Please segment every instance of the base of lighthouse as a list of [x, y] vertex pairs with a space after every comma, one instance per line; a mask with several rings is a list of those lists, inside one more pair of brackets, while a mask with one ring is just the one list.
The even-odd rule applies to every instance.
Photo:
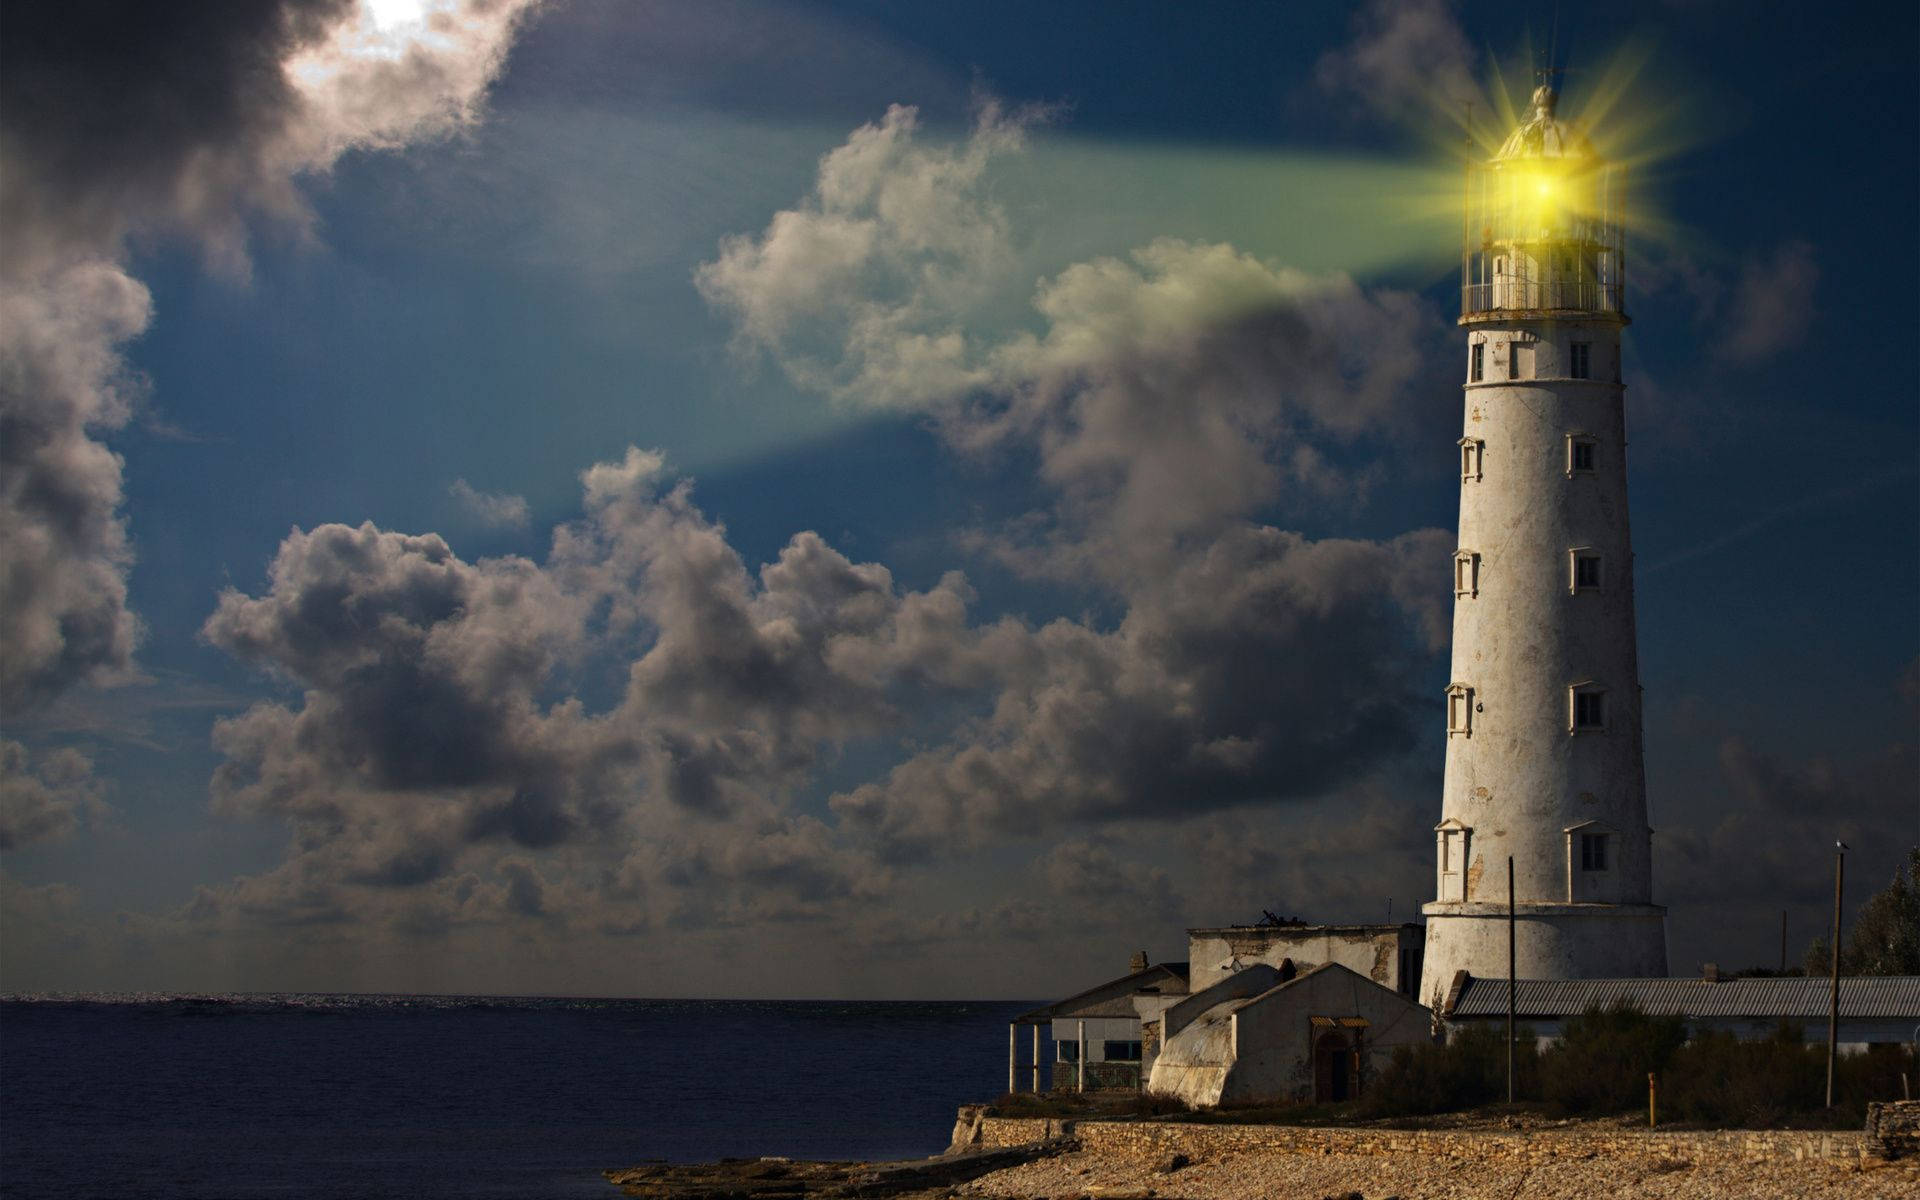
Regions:
[[[1515, 906], [1514, 935], [1518, 978], [1643, 978], [1666, 977], [1665, 906], [1648, 904], [1522, 904]], [[1425, 904], [1426, 936], [1419, 999], [1431, 1004], [1444, 1000], [1457, 972], [1464, 969], [1477, 978], [1505, 978], [1508, 974], [1508, 907], [1503, 903], [1434, 903]]]

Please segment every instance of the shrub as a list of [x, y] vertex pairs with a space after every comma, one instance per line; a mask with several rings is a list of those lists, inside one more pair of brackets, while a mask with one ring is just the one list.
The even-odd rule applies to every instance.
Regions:
[[1663, 1071], [1687, 1037], [1685, 1022], [1680, 1016], [1650, 1016], [1630, 1003], [1622, 1002], [1605, 1008], [1593, 1007], [1565, 1024], [1560, 1041], [1541, 1057], [1542, 1096], [1555, 1108], [1565, 1113], [1617, 1113], [1645, 1105], [1648, 1073]]
[[1776, 1126], [1790, 1115], [1824, 1102], [1824, 1051], [1815, 1052], [1804, 1043], [1800, 1029], [1785, 1024], [1766, 1039], [1744, 1042], [1730, 1033], [1704, 1032], [1674, 1054], [1662, 1079], [1659, 1110], [1677, 1120], [1751, 1128]]
[[[1369, 1082], [1360, 1102], [1361, 1111], [1370, 1116], [1420, 1115], [1463, 1110], [1506, 1099], [1506, 1040], [1504, 1030], [1476, 1024], [1459, 1029], [1447, 1043], [1397, 1047], [1388, 1066]], [[1531, 1029], [1517, 1030], [1515, 1057], [1517, 1094], [1524, 1097], [1538, 1094], [1538, 1057]]]

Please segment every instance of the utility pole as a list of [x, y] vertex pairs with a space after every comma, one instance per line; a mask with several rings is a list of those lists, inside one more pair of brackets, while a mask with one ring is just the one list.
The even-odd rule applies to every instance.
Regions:
[[1507, 1103], [1511, 1106], [1515, 1101], [1515, 1055], [1516, 985], [1515, 975], [1517, 962], [1516, 931], [1516, 910], [1514, 888], [1514, 859], [1510, 855], [1507, 860], [1508, 903], [1508, 1000], [1506, 1062], [1507, 1072]]
[[1830, 1004], [1826, 1083], [1826, 1107], [1832, 1108], [1834, 1104], [1838, 1025], [1840, 945], [1842, 922], [1842, 904], [1844, 880], [1844, 857], [1848, 848], [1844, 842], [1836, 841], [1836, 871], [1832, 931]]

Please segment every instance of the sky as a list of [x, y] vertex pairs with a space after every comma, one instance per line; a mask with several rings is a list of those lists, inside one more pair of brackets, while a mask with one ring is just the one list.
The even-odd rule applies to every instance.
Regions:
[[1777, 964], [1783, 912], [1793, 961], [1829, 920], [1833, 840], [1846, 839], [1851, 897], [1885, 884], [1920, 830], [1920, 390], [1911, 367], [1920, 159], [1912, 4], [1619, 3], [1601, 8], [1464, 2], [1155, 5], [685, 0], [279, 0], [201, 6], [7, 0], [0, 28], [0, 991], [268, 990], [871, 998], [1050, 998], [1120, 973], [1133, 950], [1183, 959], [1185, 929], [1284, 914], [1319, 921], [1409, 920], [1432, 895], [1431, 828], [1439, 818], [1464, 339], [1456, 325], [1460, 165], [1499, 140], [1546, 57], [1564, 66], [1562, 109], [1633, 174], [1625, 374], [1650, 820], [1673, 972]]

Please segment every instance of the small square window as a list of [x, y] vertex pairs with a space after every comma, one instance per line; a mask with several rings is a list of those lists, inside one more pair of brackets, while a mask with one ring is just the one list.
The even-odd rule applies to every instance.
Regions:
[[1447, 694], [1448, 735], [1471, 736], [1474, 699], [1474, 689], [1461, 683], [1449, 687]]
[[1602, 556], [1583, 549], [1577, 548], [1570, 552], [1570, 591], [1575, 591], [1599, 589], [1602, 585]]
[[1484, 374], [1484, 360], [1485, 342], [1476, 342], [1471, 345], [1470, 358], [1470, 382], [1479, 382], [1483, 380]]
[[1454, 589], [1456, 597], [1477, 597], [1478, 568], [1480, 555], [1464, 549], [1456, 552], [1454, 563]]
[[1581, 870], [1591, 872], [1608, 870], [1607, 834], [1581, 834], [1580, 839]]
[[1575, 342], [1570, 344], [1569, 375], [1575, 379], [1590, 379], [1590, 359], [1591, 343]]
[[1472, 438], [1462, 438], [1459, 442], [1461, 457], [1461, 474], [1463, 482], [1470, 481], [1479, 481], [1483, 475], [1483, 461], [1484, 441]]
[[1079, 1056], [1079, 1045], [1077, 1041], [1063, 1041], [1056, 1042], [1057, 1050], [1057, 1061], [1065, 1063], [1077, 1063]]
[[1570, 476], [1575, 474], [1592, 473], [1596, 470], [1597, 448], [1595, 440], [1589, 436], [1574, 434], [1568, 436], [1567, 449], [1567, 472]]
[[1572, 727], [1577, 732], [1603, 731], [1605, 727], [1605, 691], [1595, 688], [1576, 688], [1572, 694]]

